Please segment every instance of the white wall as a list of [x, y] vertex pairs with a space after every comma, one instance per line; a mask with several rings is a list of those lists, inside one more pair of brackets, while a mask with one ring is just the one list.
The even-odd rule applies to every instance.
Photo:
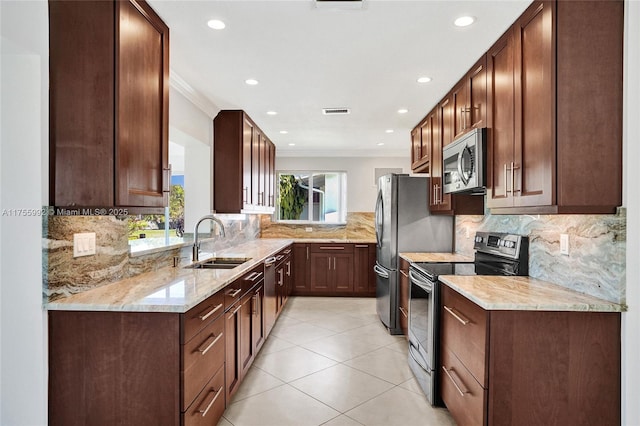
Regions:
[[623, 328], [622, 337], [623, 353], [622, 372], [623, 400], [622, 425], [640, 425], [640, 263], [637, 258], [640, 251], [640, 192], [637, 185], [637, 160], [640, 156], [640, 120], [640, 109], [637, 102], [640, 97], [640, 1], [625, 1], [626, 33], [626, 42], [625, 53], [626, 57], [625, 80], [625, 135], [624, 172], [625, 204], [627, 208], [627, 225], [626, 294], [629, 311], [623, 315]]
[[41, 238], [42, 220], [40, 216], [10, 216], [9, 209], [33, 209], [37, 211], [46, 204], [48, 166], [43, 161], [47, 154], [48, 128], [48, 21], [46, 2], [18, 2], [0, 1], [1, 30], [1, 101], [0, 124], [1, 131], [0, 154], [0, 210], [5, 213], [0, 220], [0, 425], [46, 425], [47, 413], [46, 314], [42, 308], [42, 265]]
[[377, 193], [377, 184], [375, 180], [375, 168], [402, 168], [404, 173], [410, 173], [410, 156], [403, 157], [278, 157], [276, 151], [276, 170], [343, 171], [347, 172], [347, 212], [374, 212]]

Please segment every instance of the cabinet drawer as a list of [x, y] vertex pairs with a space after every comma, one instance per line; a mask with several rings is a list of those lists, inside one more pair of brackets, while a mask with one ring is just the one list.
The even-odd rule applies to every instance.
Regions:
[[182, 413], [183, 419], [182, 424], [186, 426], [216, 426], [224, 411], [225, 407], [224, 370], [222, 366], [206, 385], [186, 412]]
[[445, 348], [442, 349], [442, 362], [438, 370], [440, 377], [440, 388], [442, 398], [458, 425], [483, 425], [484, 423], [486, 400], [487, 396], [485, 391], [455, 355]]
[[184, 388], [182, 406], [183, 410], [187, 408], [202, 389], [208, 381], [224, 362], [225, 349], [224, 330], [224, 317], [219, 317], [183, 346], [183, 367], [182, 371], [183, 387]]
[[452, 351], [466, 367], [480, 384], [481, 386], [486, 387], [486, 362], [485, 358], [487, 342], [487, 312], [469, 300], [445, 285], [441, 284], [442, 294], [441, 319], [442, 345]]
[[327, 244], [318, 243], [316, 244], [310, 244], [310, 248], [311, 252], [330, 253], [353, 253], [354, 248], [352, 244], [327, 243]]
[[[242, 290], [238, 297], [233, 300], [238, 300], [242, 296], [248, 292], [255, 286], [260, 282], [264, 280], [264, 264], [260, 263], [258, 266], [254, 267], [251, 271], [247, 273], [239, 280], [241, 285]], [[237, 288], [237, 285], [233, 285], [231, 286]]]
[[224, 295], [223, 291], [219, 291], [185, 313], [183, 317], [183, 338], [181, 343], [186, 343], [204, 327], [223, 313], [224, 309]]
[[224, 294], [224, 305], [225, 311], [235, 303], [239, 300], [243, 292], [243, 284], [244, 280], [241, 278], [230, 284], [223, 290]]

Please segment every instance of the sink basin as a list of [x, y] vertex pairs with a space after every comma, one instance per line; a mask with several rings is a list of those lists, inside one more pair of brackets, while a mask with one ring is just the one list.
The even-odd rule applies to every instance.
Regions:
[[231, 269], [241, 265], [252, 258], [242, 258], [220, 257], [215, 257], [206, 260], [205, 262], [196, 263], [186, 266], [186, 268], [197, 269]]

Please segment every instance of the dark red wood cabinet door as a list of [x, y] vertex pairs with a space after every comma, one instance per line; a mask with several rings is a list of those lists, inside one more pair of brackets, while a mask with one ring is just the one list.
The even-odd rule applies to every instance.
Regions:
[[243, 208], [254, 204], [252, 186], [252, 142], [254, 139], [255, 128], [252, 122], [243, 116], [242, 156], [242, 192]]
[[555, 54], [552, 36], [552, 2], [542, 2], [522, 15], [515, 25], [514, 53], [515, 73], [515, 131], [513, 169], [511, 173], [512, 191], [515, 206], [543, 206], [555, 204], [555, 112], [554, 104], [555, 96], [555, 75], [553, 67], [553, 58]]
[[487, 78], [488, 128], [487, 159], [487, 207], [507, 207], [512, 205], [513, 201], [510, 175], [514, 152], [514, 47], [513, 32], [509, 31], [487, 52], [487, 64], [488, 74]]
[[116, 157], [116, 206], [133, 206], [162, 207], [168, 204], [169, 177], [168, 164], [168, 103], [169, 61], [169, 29], [153, 12], [147, 4], [130, 1], [116, 1], [116, 104], [117, 108], [115, 153]]
[[468, 79], [469, 89], [469, 98], [467, 115], [467, 119], [471, 128], [481, 128], [486, 127], [487, 90], [486, 54], [476, 63], [469, 73]]

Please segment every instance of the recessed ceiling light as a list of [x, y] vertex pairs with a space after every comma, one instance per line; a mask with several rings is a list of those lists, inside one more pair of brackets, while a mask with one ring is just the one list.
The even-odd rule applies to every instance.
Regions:
[[[279, 114], [275, 111], [267, 111], [267, 115], [276, 115]], [[249, 84], [248, 81], [247, 84]]]
[[258, 83], [259, 82], [255, 79], [249, 79], [245, 80], [245, 82], [247, 85], [257, 85]]
[[289, 143], [288, 146], [294, 146], [297, 144], [293, 143]]
[[431, 81], [431, 78], [426, 76], [422, 76], [424, 77], [419, 77], [417, 80], [418, 83], [427, 83]]
[[470, 25], [474, 23], [475, 22], [475, 18], [471, 16], [461, 16], [454, 21], [454, 25], [458, 27], [465, 27]]
[[281, 129], [280, 134], [288, 134], [288, 131], [284, 130], [282, 130]]
[[378, 143], [377, 142], [377, 146], [382, 146], [385, 144], [382, 142]]
[[397, 112], [400, 114], [404, 114], [408, 112], [408, 109], [402, 108], [403, 109], [399, 109]]
[[208, 21], [207, 24], [210, 28], [218, 30], [224, 29], [226, 26], [224, 22], [220, 20], [214, 19], [212, 19]]
[[387, 133], [392, 133], [395, 131], [392, 129], [388, 129], [384, 131]]

